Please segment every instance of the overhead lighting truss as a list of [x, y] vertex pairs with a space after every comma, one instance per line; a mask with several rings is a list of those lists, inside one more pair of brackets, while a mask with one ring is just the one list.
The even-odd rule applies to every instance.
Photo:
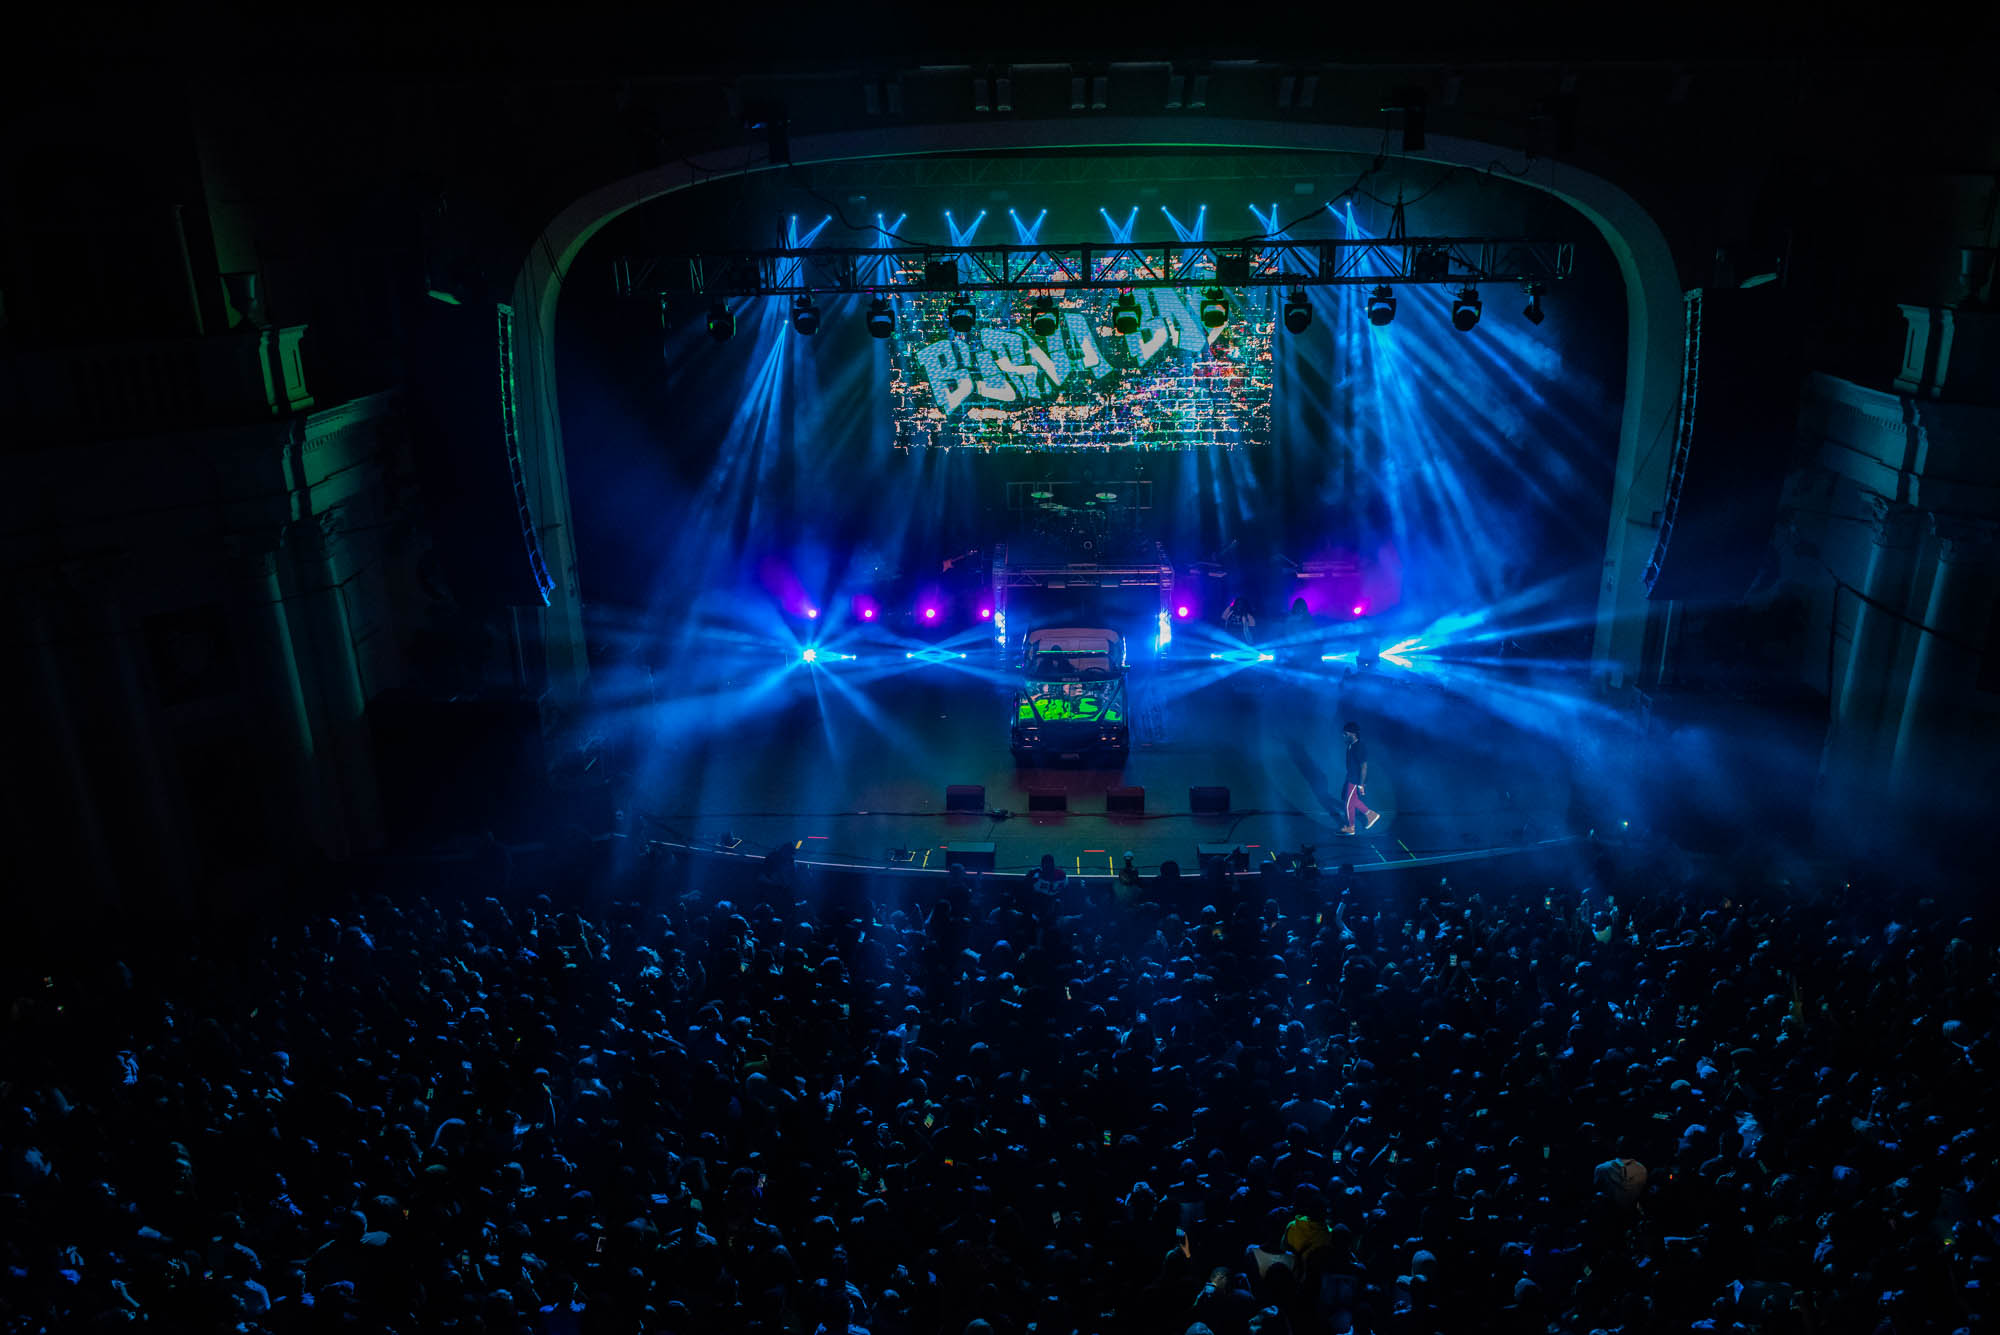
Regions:
[[[933, 248], [790, 249], [709, 254], [688, 261], [690, 291], [703, 299], [936, 291], [940, 262], [956, 261], [956, 291], [1127, 290], [1148, 287], [1280, 287], [1403, 284], [1554, 283], [1570, 276], [1575, 243], [1555, 239], [1397, 238], [1260, 241], [1250, 246], [1209, 243], [992, 245], [943, 251]], [[658, 289], [642, 293], [629, 281], [619, 284], [625, 296], [658, 295]], [[658, 270], [658, 261], [641, 261], [637, 271], [649, 275]], [[633, 262], [620, 261], [616, 272], [631, 275]]]

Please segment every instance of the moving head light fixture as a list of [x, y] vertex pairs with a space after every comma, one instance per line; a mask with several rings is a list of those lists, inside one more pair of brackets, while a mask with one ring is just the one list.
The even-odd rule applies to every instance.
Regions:
[[968, 299], [961, 295], [956, 298], [947, 310], [946, 319], [948, 326], [956, 333], [962, 335], [970, 334], [976, 322], [976, 311]]
[[1211, 329], [1219, 328], [1225, 324], [1230, 316], [1226, 293], [1221, 287], [1212, 287], [1204, 290], [1199, 309], [1200, 318], [1204, 326]]
[[1385, 284], [1376, 286], [1370, 294], [1367, 303], [1367, 315], [1372, 325], [1379, 327], [1386, 326], [1392, 322], [1396, 315], [1397, 301], [1391, 287]]
[[887, 298], [877, 295], [871, 301], [866, 318], [867, 330], [871, 337], [878, 339], [885, 339], [891, 336], [895, 327], [895, 315], [893, 307]]
[[1481, 316], [1482, 304], [1476, 287], [1469, 284], [1462, 288], [1453, 301], [1452, 320], [1455, 328], [1461, 332], [1468, 332], [1477, 325]]
[[1309, 328], [1312, 318], [1312, 310], [1303, 288], [1295, 287], [1285, 303], [1283, 318], [1285, 326], [1289, 332], [1295, 335], [1303, 334]]
[[795, 329], [799, 334], [809, 336], [817, 332], [820, 325], [820, 315], [818, 307], [810, 295], [802, 295], [794, 298], [792, 305], [792, 322]]
[[1131, 290], [1127, 289], [1118, 296], [1114, 305], [1112, 324], [1115, 333], [1122, 336], [1137, 334], [1141, 321], [1139, 308], [1136, 296]]
[[735, 318], [725, 303], [717, 302], [710, 307], [707, 317], [706, 326], [709, 337], [717, 343], [725, 342], [735, 334], [736, 324]]
[[1046, 339], [1056, 334], [1058, 322], [1054, 297], [1044, 292], [1033, 299], [1033, 313], [1031, 319], [1031, 329], [1037, 337]]

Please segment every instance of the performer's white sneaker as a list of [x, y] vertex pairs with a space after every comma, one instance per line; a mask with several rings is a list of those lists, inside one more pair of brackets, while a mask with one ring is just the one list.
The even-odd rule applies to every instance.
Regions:
[[1380, 819], [1380, 813], [1375, 811], [1371, 811], [1368, 816], [1363, 829], [1372, 829], [1373, 825]]
[[1355, 827], [1351, 825], [1346, 825], [1341, 827], [1339, 833], [1343, 835], [1353, 835], [1355, 832]]

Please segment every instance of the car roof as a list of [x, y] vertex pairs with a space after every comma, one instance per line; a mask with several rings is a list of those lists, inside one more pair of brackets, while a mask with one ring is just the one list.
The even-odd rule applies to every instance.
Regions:
[[1038, 653], [1047, 653], [1059, 649], [1068, 656], [1114, 655], [1123, 639], [1115, 630], [1105, 628], [1077, 627], [1047, 627], [1028, 631], [1026, 640], [1029, 650]]

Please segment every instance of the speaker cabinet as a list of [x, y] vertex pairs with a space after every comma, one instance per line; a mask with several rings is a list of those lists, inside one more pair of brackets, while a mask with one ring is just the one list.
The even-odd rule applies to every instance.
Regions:
[[966, 812], [978, 814], [986, 811], [984, 785], [963, 784], [946, 786], [946, 812]]
[[1143, 814], [1145, 809], [1145, 792], [1144, 787], [1113, 787], [1106, 792], [1106, 809], [1108, 813], [1129, 814]]
[[1229, 789], [1225, 787], [1210, 786], [1206, 787], [1191, 787], [1189, 791], [1189, 803], [1191, 812], [1197, 815], [1226, 815], [1231, 810]]

